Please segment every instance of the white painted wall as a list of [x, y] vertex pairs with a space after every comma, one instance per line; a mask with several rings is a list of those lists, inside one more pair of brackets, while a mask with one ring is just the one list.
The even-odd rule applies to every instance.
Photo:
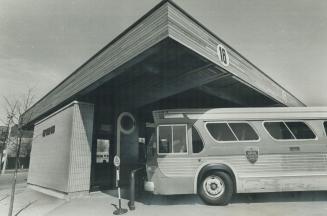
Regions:
[[[28, 178], [28, 183], [57, 191], [68, 193], [83, 191], [88, 191], [90, 186], [91, 158], [92, 135], [93, 129], [93, 114], [94, 110], [92, 104], [74, 102], [43, 119], [35, 125]], [[54, 125], [55, 127], [55, 133], [44, 137], [42, 135], [42, 131]]]

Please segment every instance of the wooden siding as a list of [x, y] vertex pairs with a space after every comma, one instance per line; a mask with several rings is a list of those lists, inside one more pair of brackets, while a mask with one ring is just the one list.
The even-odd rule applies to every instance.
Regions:
[[164, 39], [168, 37], [168, 25], [167, 6], [163, 6], [156, 10], [122, 36], [116, 41], [90, 60], [66, 79], [31, 108], [24, 115], [27, 123], [35, 120], [40, 116], [44, 114], [80, 92], [104, 77], [116, 69]]
[[[288, 106], [303, 106], [303, 103], [301, 102], [279, 85], [257, 68], [233, 49], [206, 29], [174, 4], [169, 4], [168, 14], [169, 36], [180, 43], [214, 63], [218, 65], [225, 70], [231, 73], [249, 85], [255, 88], [264, 94], [277, 101]], [[225, 66], [219, 61], [217, 53], [217, 44], [223, 44], [226, 48], [228, 52], [230, 62], [229, 66]]]
[[[112, 78], [125, 70], [116, 70], [131, 62], [136, 57], [140, 58], [140, 55], [159, 42], [169, 37], [173, 39], [217, 65], [224, 70], [233, 74], [248, 85], [275, 100], [288, 106], [303, 106], [302, 103], [245, 59], [238, 53], [220, 40], [192, 18], [170, 1], [162, 2], [105, 47], [40, 100], [24, 114], [25, 124], [34, 122], [46, 114], [71, 101], [87, 89], [93, 89]], [[225, 67], [218, 61], [218, 57], [216, 53], [216, 47], [219, 42], [227, 47], [230, 58], [230, 65]]]

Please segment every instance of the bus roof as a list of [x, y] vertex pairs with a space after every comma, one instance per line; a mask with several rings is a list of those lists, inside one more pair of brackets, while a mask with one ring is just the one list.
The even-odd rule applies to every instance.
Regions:
[[185, 109], [163, 110], [154, 111], [153, 114], [156, 122], [166, 119], [186, 119], [184, 118], [195, 120], [199, 119], [206, 120], [286, 120], [295, 119], [299, 120], [301, 119], [305, 120], [314, 119], [327, 119], [327, 107], [272, 107], [254, 108], [226, 108], [204, 109]]

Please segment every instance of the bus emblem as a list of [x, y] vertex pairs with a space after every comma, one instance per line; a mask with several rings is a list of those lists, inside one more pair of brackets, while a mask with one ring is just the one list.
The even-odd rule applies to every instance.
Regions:
[[256, 149], [248, 149], [250, 150], [246, 150], [246, 157], [249, 162], [253, 164], [257, 162], [258, 158], [259, 151]]

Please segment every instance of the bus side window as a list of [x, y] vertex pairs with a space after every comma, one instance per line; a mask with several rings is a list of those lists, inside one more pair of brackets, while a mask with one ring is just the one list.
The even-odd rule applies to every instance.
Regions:
[[198, 153], [202, 151], [204, 147], [203, 141], [202, 140], [196, 128], [193, 125], [192, 130], [192, 143], [193, 153]]
[[327, 136], [327, 121], [326, 121], [322, 124], [324, 124], [325, 133]]
[[171, 153], [172, 151], [172, 135], [171, 126], [159, 126], [159, 153]]
[[228, 123], [231, 128], [239, 141], [254, 141], [259, 139], [259, 137], [252, 127], [247, 123], [239, 122], [241, 123]]
[[303, 122], [285, 122], [288, 127], [294, 135], [296, 139], [315, 139], [316, 137], [316, 136], [312, 130], [310, 129], [308, 125], [307, 125]]
[[159, 153], [163, 154], [172, 153], [187, 153], [187, 149], [186, 130], [186, 125], [164, 125], [158, 127], [158, 131], [159, 135], [158, 134]]
[[278, 140], [287, 139], [295, 139], [289, 130], [286, 126], [284, 122], [264, 122], [264, 126], [269, 133], [272, 137]]
[[207, 123], [206, 126], [209, 132], [214, 139], [218, 141], [237, 141], [237, 139], [231, 130], [227, 123]]
[[264, 126], [273, 138], [280, 140], [297, 139], [303, 139], [301, 140], [310, 139], [314, 139], [317, 137], [316, 136], [312, 130], [310, 129], [308, 125], [303, 122], [299, 121], [287, 121], [285, 122], [264, 122]]
[[184, 126], [173, 126], [173, 153], [185, 153], [187, 152], [186, 135], [186, 127]]

